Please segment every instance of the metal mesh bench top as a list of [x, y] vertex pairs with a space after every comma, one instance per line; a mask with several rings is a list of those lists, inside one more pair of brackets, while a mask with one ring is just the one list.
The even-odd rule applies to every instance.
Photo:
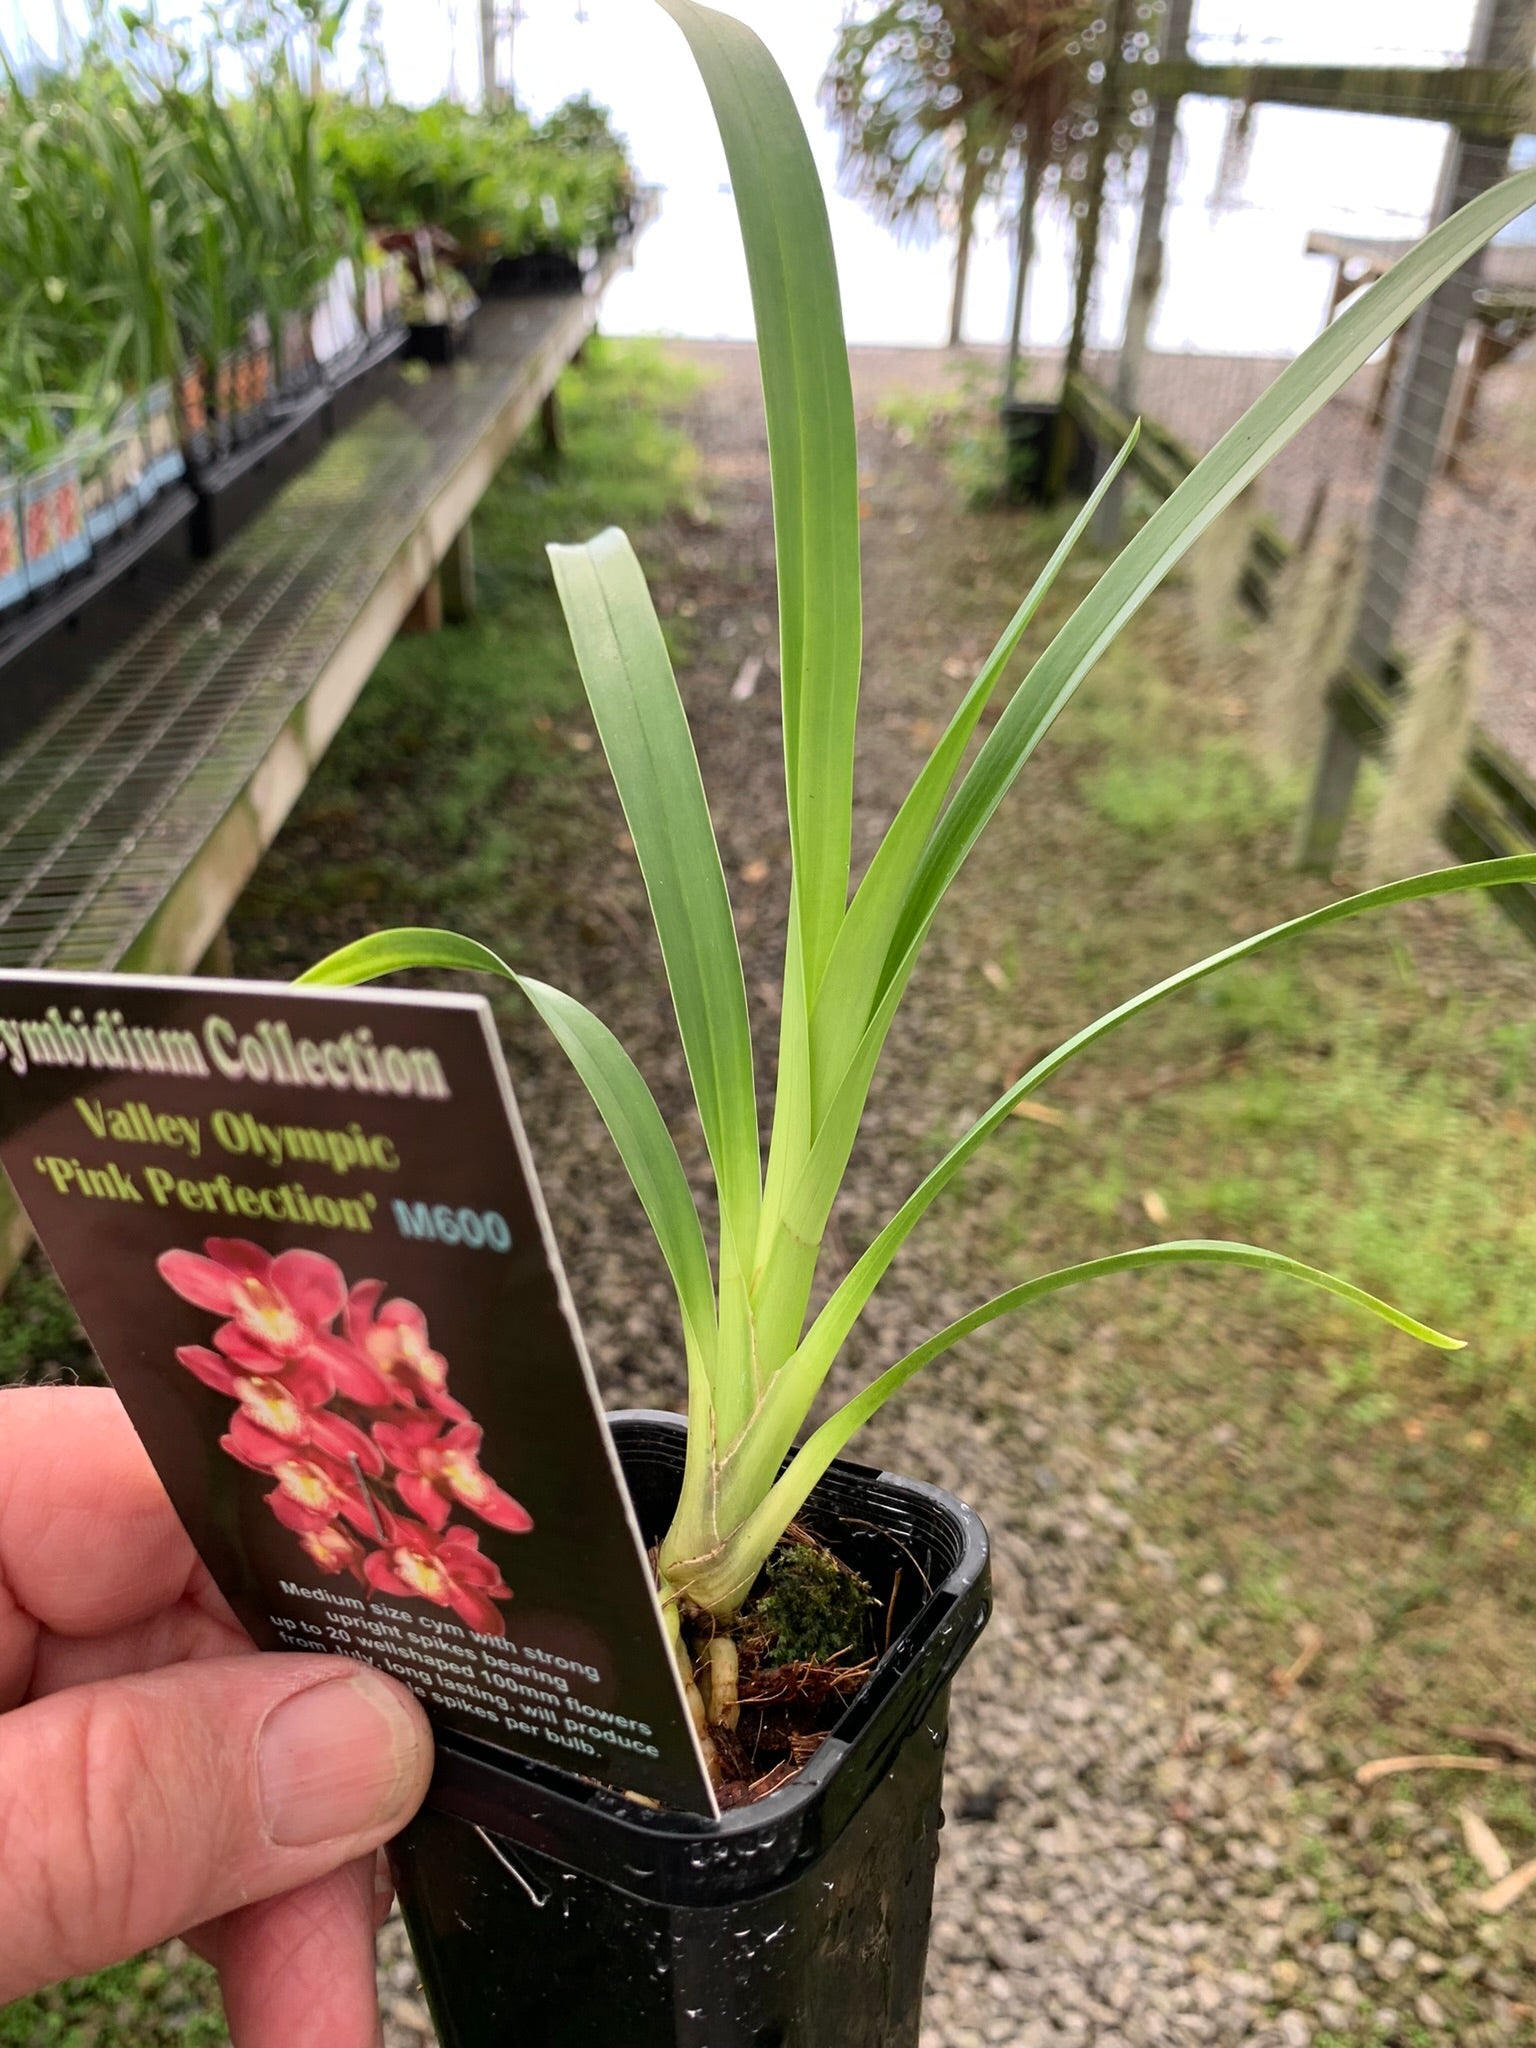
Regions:
[[62, 702], [0, 758], [0, 966], [184, 971], [196, 964], [373, 667], [459, 533], [504, 456], [546, 399], [594, 321], [600, 293], [487, 301], [476, 320], [471, 352], [416, 382], [392, 376], [385, 395], [208, 562], [152, 560], [140, 574], [114, 643], [83, 658]]

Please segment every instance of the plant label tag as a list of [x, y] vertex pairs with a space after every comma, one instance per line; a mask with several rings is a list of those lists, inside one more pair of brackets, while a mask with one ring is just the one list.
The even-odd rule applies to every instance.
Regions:
[[0, 1160], [203, 1561], [258, 1646], [357, 1656], [395, 1675], [422, 1697], [443, 1745], [465, 1759], [506, 1752], [675, 1807], [713, 1816], [716, 1806], [683, 1695], [645, 1550], [613, 1448], [486, 1001], [478, 996], [314, 989], [208, 980], [0, 973]]

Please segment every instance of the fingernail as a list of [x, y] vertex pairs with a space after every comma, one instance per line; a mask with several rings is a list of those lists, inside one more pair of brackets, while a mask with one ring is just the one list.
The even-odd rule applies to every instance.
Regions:
[[377, 1829], [408, 1818], [410, 1795], [418, 1788], [423, 1735], [420, 1720], [399, 1693], [379, 1675], [364, 1671], [348, 1678], [328, 1681], [289, 1698], [271, 1711], [261, 1729], [258, 1745], [258, 1779], [263, 1810], [272, 1840], [281, 1846], [307, 1846]]

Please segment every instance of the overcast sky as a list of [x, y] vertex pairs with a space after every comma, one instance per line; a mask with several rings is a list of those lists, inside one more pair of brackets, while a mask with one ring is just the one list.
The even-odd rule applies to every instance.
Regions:
[[[1424, 225], [1444, 149], [1444, 131], [1422, 123], [1259, 107], [1240, 203], [1215, 217], [1209, 207], [1228, 113], [1223, 103], [1186, 100], [1181, 110], [1181, 154], [1169, 224], [1170, 278], [1154, 333], [1155, 346], [1258, 353], [1291, 352], [1317, 330], [1328, 286], [1328, 265], [1303, 253], [1312, 228], [1408, 236]], [[538, 112], [583, 89], [612, 108], [646, 178], [665, 188], [661, 221], [646, 235], [635, 274], [614, 287], [606, 319], [616, 329], [744, 336], [751, 330], [745, 276], [711, 113], [678, 31], [649, 0], [524, 0], [513, 49], [518, 97]], [[1197, 54], [1302, 61], [1445, 63], [1464, 50], [1476, 0], [1195, 0]], [[948, 250], [900, 244], [852, 201], [833, 196], [832, 211], [851, 340], [937, 342], [945, 329]], [[401, 96], [424, 101], [454, 85], [465, 98], [478, 90], [478, 0], [382, 0], [383, 35], [393, 89]], [[842, 0], [730, 0], [729, 9], [756, 28], [780, 62], [799, 104], [829, 188], [835, 184], [836, 150], [816, 103], [817, 86], [844, 9]], [[1006, 224], [986, 220], [968, 307], [971, 334], [993, 340], [1004, 330], [1009, 277]], [[1045, 222], [1028, 332], [1041, 345], [1059, 339], [1068, 314], [1065, 237], [1059, 223]], [[1129, 223], [1114, 224], [1101, 316], [1104, 339], [1116, 331], [1128, 264]], [[0, 24], [51, 43], [59, 0], [0, 0]], [[163, 16], [191, 10], [191, 0], [161, 0]]]

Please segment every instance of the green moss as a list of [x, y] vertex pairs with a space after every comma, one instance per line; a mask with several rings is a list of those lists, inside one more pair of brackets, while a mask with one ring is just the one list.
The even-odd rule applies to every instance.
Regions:
[[29, 1380], [71, 1379], [99, 1383], [102, 1378], [92, 1352], [63, 1293], [44, 1261], [34, 1252], [20, 1265], [0, 1305], [0, 1385]]
[[0, 2048], [222, 2048], [228, 2039], [212, 1970], [174, 1947], [169, 1956], [151, 1956], [119, 1965], [91, 1977], [72, 1980], [0, 2009]]
[[864, 1653], [873, 1596], [867, 1582], [826, 1553], [803, 1543], [779, 1551], [766, 1567], [767, 1588], [750, 1611], [750, 1619], [762, 1629], [770, 1645], [766, 1661], [773, 1665], [801, 1662], [823, 1664], [852, 1652], [855, 1659]]

